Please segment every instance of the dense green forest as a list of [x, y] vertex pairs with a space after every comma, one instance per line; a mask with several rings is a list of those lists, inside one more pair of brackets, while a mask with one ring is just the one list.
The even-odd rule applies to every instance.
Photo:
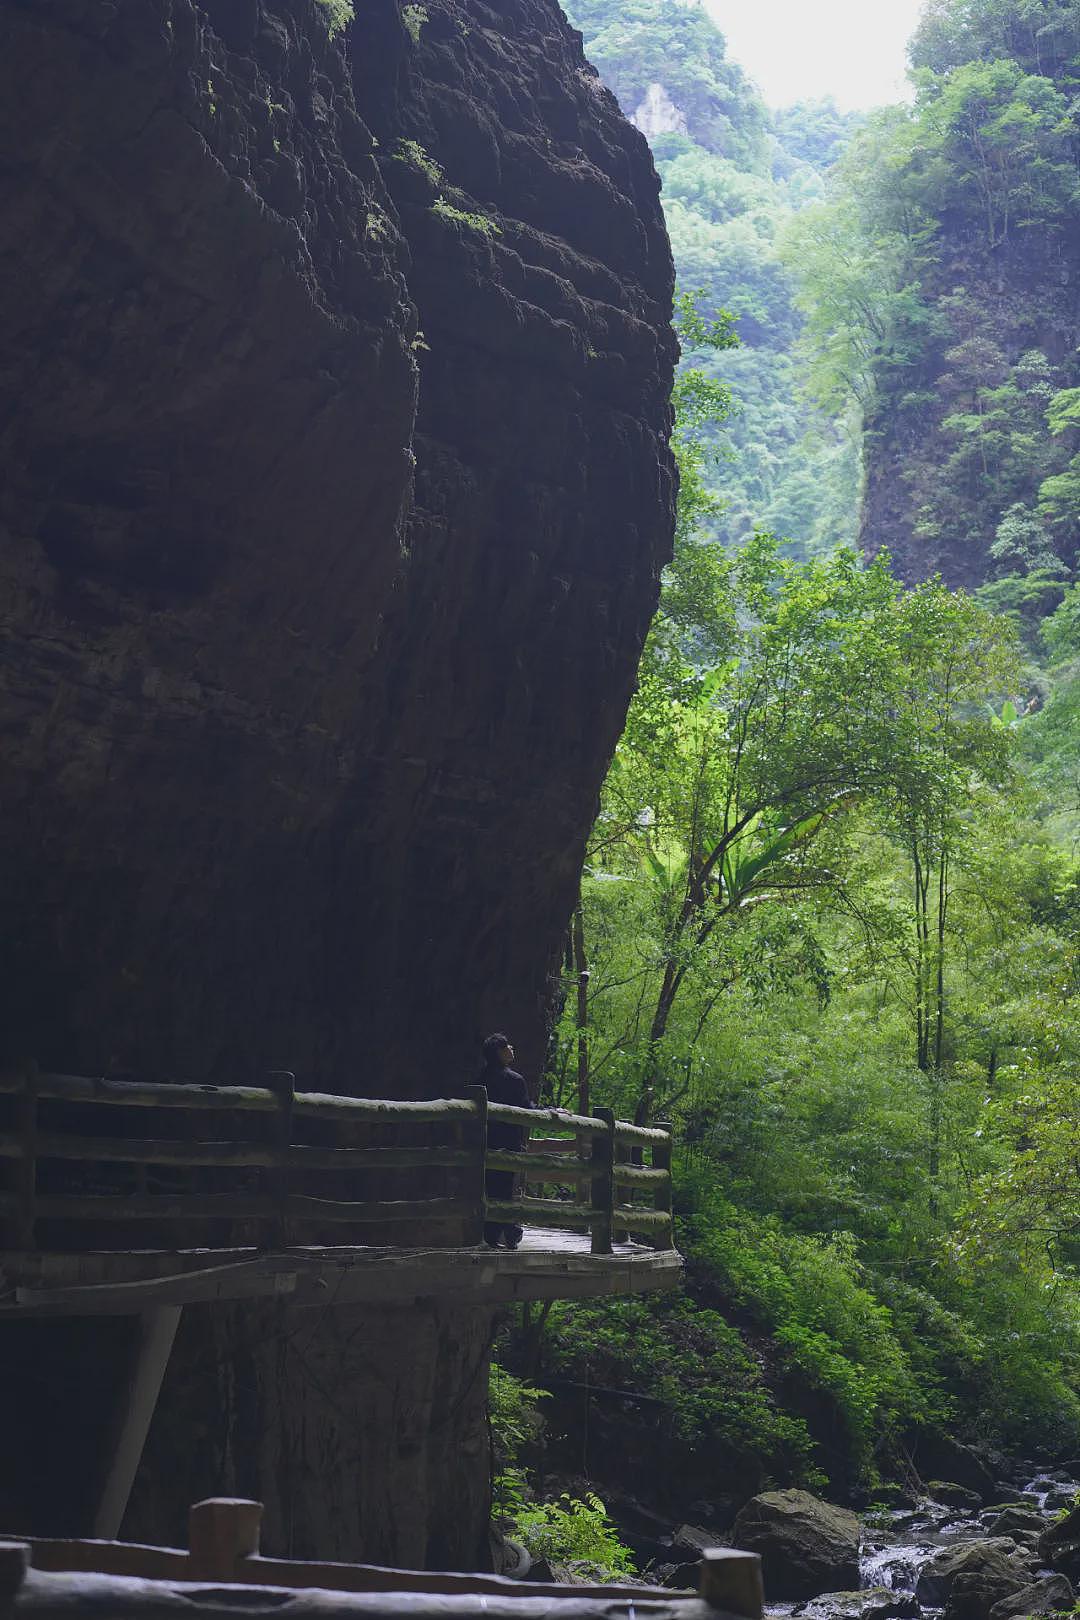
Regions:
[[853, 543], [857, 524], [858, 449], [847, 423], [816, 411], [802, 388], [802, 363], [795, 346], [804, 323], [797, 306], [797, 280], [782, 256], [785, 232], [794, 214], [826, 195], [826, 176], [859, 119], [840, 114], [831, 102], [803, 104], [772, 117], [740, 68], [728, 59], [723, 36], [703, 10], [672, 0], [572, 0], [565, 9], [582, 33], [587, 53], [627, 110], [647, 128], [663, 186], [665, 211], [682, 288], [697, 294], [700, 309], [714, 317], [725, 308], [735, 313], [738, 349], [690, 352], [688, 361], [732, 391], [732, 411], [710, 441], [724, 459], [709, 473], [709, 483], [724, 496], [723, 507], [708, 516], [707, 533], [731, 546], [761, 527], [785, 536], [799, 555], [832, 547], [840, 537]]
[[[544, 1083], [553, 1101], [590, 1101], [676, 1127], [679, 1240], [690, 1266], [683, 1293], [621, 1303], [563, 1304], [507, 1333], [503, 1361], [531, 1379], [660, 1392], [653, 1416], [694, 1485], [695, 1459], [720, 1457], [743, 1498], [763, 1484], [799, 1482], [841, 1497], [901, 1475], [921, 1434], [944, 1431], [991, 1449], [1064, 1458], [1080, 1450], [1080, 1122], [1075, 1085], [1080, 1062], [1080, 585], [1073, 584], [1080, 530], [1080, 10], [1071, 0], [930, 0], [911, 48], [914, 103], [848, 119], [827, 103], [768, 113], [703, 8], [673, 0], [573, 0], [567, 7], [595, 64], [654, 144], [682, 293], [678, 447], [683, 477], [677, 545], [626, 729], [605, 787], [566, 957], [563, 1010]], [[506, 1488], [520, 1497], [521, 1397], [499, 1373]], [[578, 1525], [603, 1563], [601, 1514]], [[587, 969], [587, 1026], [576, 988]]]

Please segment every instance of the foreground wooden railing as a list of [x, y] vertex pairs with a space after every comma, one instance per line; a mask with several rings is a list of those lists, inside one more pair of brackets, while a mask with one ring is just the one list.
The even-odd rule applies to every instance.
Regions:
[[[567, 1585], [511, 1580], [493, 1575], [422, 1572], [367, 1565], [274, 1559], [259, 1555], [262, 1504], [254, 1501], [219, 1498], [195, 1504], [189, 1512], [189, 1550], [104, 1541], [16, 1538], [0, 1540], [0, 1606], [18, 1596], [29, 1569], [44, 1574], [91, 1574], [158, 1583], [186, 1583], [182, 1592], [138, 1586], [133, 1591], [94, 1589], [99, 1608], [138, 1614], [140, 1598], [146, 1612], [160, 1613], [181, 1597], [206, 1616], [214, 1596], [193, 1591], [188, 1583], [209, 1583], [271, 1589], [263, 1606], [256, 1591], [248, 1591], [241, 1604], [222, 1602], [222, 1609], [253, 1612], [281, 1606], [268, 1600], [290, 1587], [305, 1596], [286, 1611], [322, 1620], [340, 1620], [343, 1613], [374, 1614], [371, 1606], [353, 1608], [324, 1594], [409, 1594], [408, 1613], [437, 1620], [474, 1615], [480, 1608], [490, 1616], [521, 1616], [521, 1599], [557, 1600], [562, 1615], [612, 1620], [612, 1604], [620, 1599], [648, 1614], [681, 1613], [695, 1595], [639, 1586]], [[704, 1604], [745, 1620], [759, 1620], [763, 1606], [760, 1559], [757, 1554], [717, 1548], [702, 1554], [697, 1597]], [[31, 1597], [34, 1616], [81, 1617], [89, 1601], [85, 1588], [56, 1586], [51, 1592], [47, 1583]], [[401, 1605], [390, 1604], [389, 1613], [400, 1618]]]
[[[668, 1129], [633, 1127], [603, 1109], [588, 1117], [555, 1110], [527, 1110], [489, 1102], [484, 1087], [470, 1087], [465, 1098], [402, 1102], [296, 1091], [292, 1075], [275, 1075], [268, 1087], [223, 1087], [123, 1082], [32, 1072], [0, 1075], [0, 1218], [5, 1249], [204, 1247], [385, 1241], [371, 1231], [410, 1222], [418, 1244], [435, 1242], [427, 1228], [456, 1222], [466, 1242], [479, 1242], [485, 1221], [577, 1229], [590, 1233], [593, 1254], [610, 1254], [616, 1235], [641, 1234], [657, 1249], [672, 1249], [671, 1138]], [[490, 1121], [560, 1132], [517, 1152], [488, 1145]], [[489, 1170], [514, 1171], [525, 1191], [506, 1201], [489, 1200], [485, 1181]]]

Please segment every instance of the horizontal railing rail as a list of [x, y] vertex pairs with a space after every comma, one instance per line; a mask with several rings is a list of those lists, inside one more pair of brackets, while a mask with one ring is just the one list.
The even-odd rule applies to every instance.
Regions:
[[[189, 1544], [186, 1549], [97, 1540], [14, 1537], [0, 1539], [0, 1583], [7, 1605], [17, 1616], [25, 1588], [27, 1612], [84, 1613], [88, 1602], [85, 1586], [50, 1584], [49, 1576], [94, 1574], [97, 1597], [129, 1599], [121, 1605], [124, 1613], [153, 1615], [194, 1602], [203, 1613], [270, 1613], [291, 1591], [303, 1595], [303, 1603], [288, 1603], [288, 1612], [328, 1620], [355, 1613], [360, 1616], [416, 1614], [428, 1620], [468, 1616], [480, 1608], [503, 1620], [538, 1613], [536, 1600], [584, 1620], [610, 1620], [614, 1605], [666, 1620], [674, 1620], [689, 1606], [699, 1620], [705, 1605], [739, 1620], [760, 1620], [764, 1606], [759, 1555], [725, 1548], [707, 1549], [701, 1555], [695, 1591], [616, 1583], [559, 1585], [537, 1580], [514, 1580], [492, 1574], [416, 1571], [373, 1565], [267, 1557], [260, 1552], [262, 1503], [239, 1499], [208, 1499], [189, 1509]], [[378, 1593], [392, 1595], [386, 1609], [349, 1604], [349, 1597], [374, 1599]], [[140, 1581], [127, 1592], [108, 1589], [108, 1577]]]
[[[631, 1234], [659, 1249], [672, 1249], [671, 1131], [619, 1122], [606, 1109], [586, 1116], [549, 1108], [527, 1109], [491, 1102], [483, 1087], [469, 1087], [466, 1097], [407, 1102], [296, 1091], [292, 1075], [277, 1075], [269, 1087], [180, 1085], [28, 1072], [0, 1074], [0, 1220], [5, 1250], [231, 1247], [242, 1241], [263, 1248], [315, 1242], [343, 1243], [388, 1241], [371, 1230], [406, 1223], [405, 1247], [446, 1240], [448, 1222], [462, 1229], [455, 1241], [479, 1242], [485, 1223], [538, 1225], [588, 1233], [593, 1254], [611, 1254], [616, 1239]], [[489, 1143], [490, 1125], [518, 1127], [523, 1139], [517, 1148]], [[488, 1194], [490, 1172], [513, 1176], [509, 1197]]]

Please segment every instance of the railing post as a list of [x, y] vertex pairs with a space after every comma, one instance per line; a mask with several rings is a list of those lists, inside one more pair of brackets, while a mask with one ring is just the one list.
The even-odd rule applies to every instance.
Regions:
[[597, 1108], [594, 1115], [604, 1123], [604, 1132], [593, 1136], [591, 1149], [592, 1172], [591, 1190], [592, 1230], [591, 1253], [606, 1255], [612, 1254], [612, 1218], [614, 1203], [615, 1118], [611, 1109]]
[[274, 1127], [274, 1143], [278, 1162], [276, 1168], [271, 1172], [272, 1192], [276, 1207], [274, 1222], [274, 1241], [279, 1248], [286, 1249], [289, 1243], [288, 1220], [288, 1208], [290, 1193], [290, 1164], [295, 1086], [295, 1074], [290, 1071], [270, 1071], [269, 1085], [277, 1100], [277, 1110]]
[[667, 1217], [666, 1227], [657, 1233], [652, 1246], [658, 1249], [674, 1249], [674, 1240], [672, 1210], [672, 1182], [671, 1177], [672, 1155], [672, 1125], [668, 1122], [657, 1122], [656, 1128], [665, 1131], [667, 1135], [663, 1141], [652, 1143], [652, 1168], [666, 1171], [667, 1177], [665, 1181], [657, 1184], [654, 1196], [654, 1206], [656, 1210], [665, 1213]]
[[761, 1620], [764, 1608], [764, 1598], [760, 1555], [739, 1550], [715, 1548], [703, 1551], [699, 1572], [699, 1596], [708, 1605], [745, 1620]]
[[238, 1560], [258, 1556], [263, 1506], [260, 1502], [242, 1499], [211, 1498], [192, 1505], [189, 1511], [189, 1558], [192, 1578], [198, 1581], [218, 1581], [227, 1583], [233, 1581]]
[[31, 1063], [24, 1070], [24, 1084], [17, 1108], [17, 1127], [22, 1143], [22, 1155], [17, 1167], [19, 1209], [16, 1247], [32, 1251], [36, 1246], [36, 1190], [38, 1115], [38, 1071], [36, 1063]]
[[466, 1096], [474, 1105], [477, 1111], [476, 1130], [479, 1157], [475, 1223], [476, 1227], [475, 1244], [481, 1244], [484, 1240], [484, 1229], [487, 1218], [487, 1170], [486, 1163], [488, 1128], [488, 1095], [485, 1085], [471, 1085], [466, 1088]]
[[0, 1541], [0, 1617], [15, 1612], [15, 1601], [25, 1580], [30, 1561], [28, 1544], [8, 1540]]

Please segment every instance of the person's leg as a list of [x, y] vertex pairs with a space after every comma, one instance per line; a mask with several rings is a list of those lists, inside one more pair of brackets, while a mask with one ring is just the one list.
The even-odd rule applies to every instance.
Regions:
[[[498, 1170], [487, 1170], [485, 1180], [486, 1197], [490, 1201], [505, 1202], [513, 1198], [513, 1172]], [[484, 1229], [484, 1240], [491, 1247], [498, 1247], [501, 1239], [505, 1238], [507, 1233], [515, 1229], [500, 1222], [486, 1222]]]

